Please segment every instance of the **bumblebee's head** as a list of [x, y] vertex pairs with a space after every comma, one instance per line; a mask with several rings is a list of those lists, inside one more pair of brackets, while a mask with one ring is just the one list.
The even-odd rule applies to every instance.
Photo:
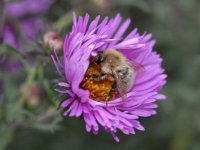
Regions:
[[97, 64], [101, 64], [104, 60], [105, 62], [105, 56], [103, 52], [99, 52], [97, 56], [96, 57], [95, 63]]

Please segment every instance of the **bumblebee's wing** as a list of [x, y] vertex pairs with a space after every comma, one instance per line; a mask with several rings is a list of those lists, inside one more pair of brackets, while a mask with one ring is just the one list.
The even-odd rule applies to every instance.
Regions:
[[134, 69], [135, 70], [140, 73], [142, 73], [146, 71], [145, 67], [141, 64], [133, 60], [132, 60], [128, 62], [130, 63], [130, 64]]
[[126, 92], [126, 86], [125, 88], [121, 78], [117, 73], [117, 71], [116, 73], [113, 69], [112, 71], [114, 76], [117, 84], [117, 89], [119, 93], [123, 100], [126, 100], [127, 98], [126, 94], [127, 90]]

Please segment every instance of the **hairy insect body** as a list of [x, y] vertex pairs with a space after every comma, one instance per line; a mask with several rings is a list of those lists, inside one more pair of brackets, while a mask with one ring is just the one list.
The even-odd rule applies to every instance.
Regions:
[[116, 82], [112, 83], [117, 85], [112, 87], [117, 89], [120, 95], [124, 98], [126, 97], [126, 93], [131, 89], [134, 83], [135, 78], [135, 74], [133, 66], [131, 64], [124, 55], [120, 52], [114, 49], [110, 49], [98, 55], [96, 61], [94, 61], [95, 63], [100, 64], [101, 68], [101, 72], [99, 75], [95, 75], [96, 77], [96, 79], [101, 80], [101, 79], [110, 78], [108, 79]]

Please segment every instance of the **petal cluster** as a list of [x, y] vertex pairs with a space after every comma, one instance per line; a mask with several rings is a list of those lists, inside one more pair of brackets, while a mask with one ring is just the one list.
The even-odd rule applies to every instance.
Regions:
[[[63, 51], [63, 62], [60, 61], [57, 56], [52, 56], [57, 69], [59, 73], [66, 82], [59, 82], [58, 85], [63, 89], [55, 89], [60, 92], [60, 93], [70, 95], [70, 97], [61, 103], [61, 107], [65, 109], [64, 116], [77, 117], [83, 116], [86, 125], [86, 129], [89, 133], [91, 131], [95, 134], [97, 134], [99, 130], [99, 126], [101, 126], [108, 132], [112, 134], [116, 141], [120, 141], [119, 140], [115, 133], [119, 130], [126, 134], [135, 134], [135, 129], [144, 131], [144, 128], [137, 119], [140, 117], [147, 117], [156, 114], [155, 108], [159, 107], [154, 103], [159, 99], [165, 99], [165, 96], [159, 93], [160, 90], [166, 82], [166, 76], [161, 66], [162, 59], [153, 49], [155, 41], [151, 39], [152, 35], [144, 33], [142, 36], [137, 31], [137, 29], [133, 29], [128, 35], [124, 35], [131, 22], [129, 18], [123, 22], [121, 17], [118, 13], [112, 20], [105, 16], [100, 22], [100, 16], [98, 16], [89, 23], [90, 16], [87, 13], [84, 17], [80, 16], [77, 18], [74, 12], [73, 19], [73, 24], [72, 31], [66, 36]], [[100, 51], [105, 51], [110, 48], [113, 48], [118, 50], [124, 54], [130, 61], [138, 63], [144, 67], [145, 71], [136, 71], [136, 77], [134, 86], [127, 94], [127, 100], [124, 102], [120, 96], [115, 99], [106, 103], [95, 101], [89, 98], [89, 91], [80, 88], [80, 84], [89, 65], [89, 59], [91, 55], [96, 55]]]

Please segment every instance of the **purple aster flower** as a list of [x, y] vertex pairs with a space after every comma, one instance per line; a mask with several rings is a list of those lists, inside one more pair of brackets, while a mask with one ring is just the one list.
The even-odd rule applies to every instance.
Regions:
[[[16, 0], [16, 2], [8, 2], [3, 5], [5, 16], [4, 24], [0, 27], [0, 38], [2, 42], [7, 44], [15, 48], [19, 49], [23, 49], [21, 44], [22, 42], [26, 43], [29, 39], [35, 37], [37, 32], [41, 30], [44, 26], [44, 20], [39, 16], [45, 13], [52, 4], [53, 4], [54, 0], [22, 0], [18, 1]], [[17, 18], [17, 24], [15, 19], [14, 21], [13, 18]], [[21, 32], [19, 37], [19, 30], [21, 31]], [[23, 36], [23, 38], [20, 37]]]
[[[73, 24], [72, 31], [66, 36], [63, 53], [63, 62], [61, 62], [56, 54], [52, 58], [59, 73], [65, 81], [58, 83], [57, 91], [63, 94], [69, 95], [71, 96], [61, 103], [61, 107], [65, 109], [64, 116], [77, 117], [83, 116], [86, 125], [86, 129], [89, 133], [91, 130], [94, 134], [98, 134], [99, 126], [102, 126], [106, 131], [111, 133], [116, 141], [120, 141], [116, 134], [118, 130], [119, 130], [128, 135], [131, 134], [135, 134], [135, 129], [144, 131], [144, 127], [140, 123], [138, 119], [141, 117], [148, 117], [156, 114], [155, 108], [159, 107], [154, 103], [159, 99], [165, 99], [165, 96], [159, 93], [160, 90], [166, 82], [166, 76], [161, 66], [162, 58], [153, 49], [156, 40], [150, 40], [152, 36], [151, 34], [146, 34], [140, 35], [135, 28], [126, 37], [124, 34], [131, 22], [129, 18], [122, 23], [122, 17], [118, 14], [112, 19], [106, 17], [99, 23], [100, 16], [97, 16], [89, 25], [89, 16], [87, 13], [84, 17], [80, 16], [76, 19], [75, 13], [73, 16]], [[145, 69], [144, 71], [134, 68], [135, 72], [135, 81], [133, 87], [127, 92], [125, 102], [119, 94], [113, 94], [113, 97], [109, 101], [99, 100], [101, 93], [105, 94], [106, 90], [111, 85], [105, 80], [100, 83], [88, 82], [86, 75], [91, 69], [94, 73], [96, 68], [91, 68], [91, 59], [95, 57], [101, 52], [107, 51], [109, 49], [116, 49], [121, 53], [131, 62], [136, 62]]]
[[23, 31], [22, 36], [23, 34], [23, 38], [20, 39], [17, 29], [13, 23], [8, 20], [7, 20], [2, 28], [1, 34], [0, 36], [3, 42], [4, 43], [9, 45], [17, 49], [19, 49], [21, 50], [24, 44], [20, 44], [23, 42], [25, 43], [32, 38], [34, 38], [37, 34], [37, 32], [41, 30], [43, 28], [44, 24], [43, 20], [41, 19], [28, 19], [24, 20], [21, 20], [21, 22], [19, 22], [20, 27]]
[[17, 0], [19, 1], [9, 3], [5, 6], [5, 10], [6, 14], [11, 15], [9, 16], [20, 17], [26, 15], [32, 15], [45, 13], [53, 3], [55, 1], [53, 0], [25, 0], [21, 1]]

